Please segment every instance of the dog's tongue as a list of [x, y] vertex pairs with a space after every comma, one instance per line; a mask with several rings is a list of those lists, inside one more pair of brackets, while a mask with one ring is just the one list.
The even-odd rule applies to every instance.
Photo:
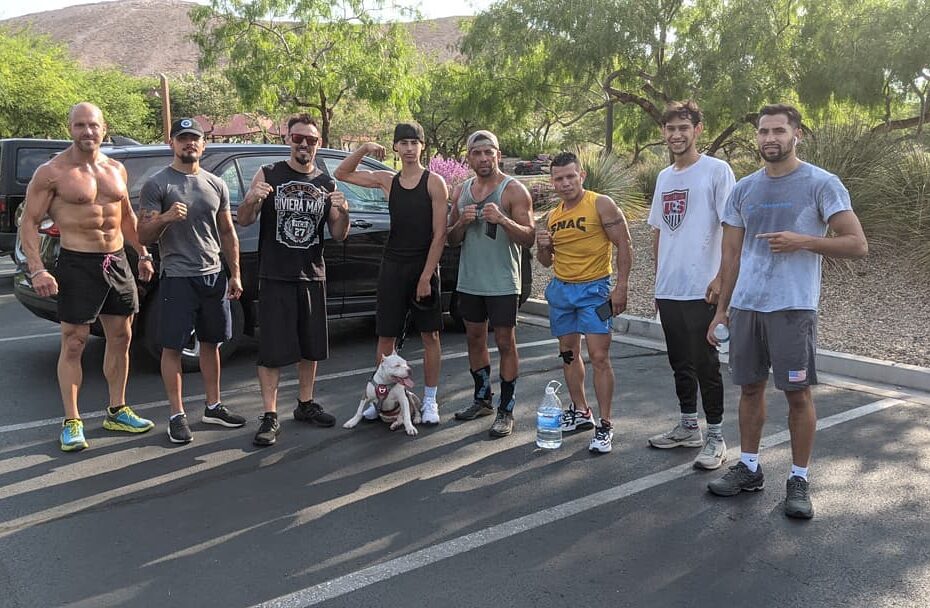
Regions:
[[409, 377], [405, 378], [400, 379], [401, 384], [407, 388], [413, 388], [414, 384], [413, 380]]

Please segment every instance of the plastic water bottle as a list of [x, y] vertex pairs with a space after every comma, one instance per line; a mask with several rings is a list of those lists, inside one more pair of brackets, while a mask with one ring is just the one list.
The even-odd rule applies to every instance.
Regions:
[[562, 405], [556, 392], [562, 386], [560, 382], [552, 380], [548, 383], [545, 389], [545, 395], [537, 410], [537, 429], [536, 446], [545, 449], [558, 449], [562, 443], [561, 419], [562, 413]]
[[728, 327], [721, 323], [720, 323], [715, 326], [713, 333], [714, 337], [721, 343], [729, 341], [730, 336]]

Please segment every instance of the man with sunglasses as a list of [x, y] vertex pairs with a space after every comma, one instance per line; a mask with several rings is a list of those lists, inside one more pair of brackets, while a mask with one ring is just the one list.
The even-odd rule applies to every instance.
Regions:
[[315, 156], [320, 140], [319, 129], [314, 119], [305, 113], [289, 118], [287, 140], [290, 146], [290, 158], [259, 168], [238, 211], [238, 222], [245, 227], [260, 218], [259, 251], [259, 344], [258, 371], [264, 411], [254, 443], [261, 446], [273, 445], [280, 431], [277, 413], [277, 393], [281, 367], [297, 363], [299, 383], [298, 404], [293, 414], [295, 419], [324, 427], [333, 427], [336, 419], [312, 399], [318, 361], [328, 358], [328, 343], [324, 260], [323, 255], [324, 223], [336, 241], [345, 240], [349, 230], [349, 219], [345, 196], [336, 189], [335, 181], [316, 167]]
[[[412, 323], [420, 333], [424, 351], [424, 390], [422, 421], [428, 424], [440, 424], [436, 395], [440, 371], [440, 330], [443, 325], [438, 267], [445, 246], [448, 191], [442, 177], [426, 169], [420, 162], [424, 144], [424, 133], [419, 123], [397, 123], [394, 133], [394, 150], [401, 158], [403, 164], [400, 172], [359, 170], [358, 166], [365, 154], [382, 161], [386, 150], [374, 141], [362, 145], [345, 159], [334, 172], [336, 178], [362, 187], [379, 188], [389, 197], [390, 231], [379, 273], [377, 293], [376, 330], [378, 337], [377, 362], [394, 350], [396, 341], [403, 333], [408, 313], [412, 318]], [[377, 414], [373, 406], [364, 412], [367, 419], [375, 419]]]

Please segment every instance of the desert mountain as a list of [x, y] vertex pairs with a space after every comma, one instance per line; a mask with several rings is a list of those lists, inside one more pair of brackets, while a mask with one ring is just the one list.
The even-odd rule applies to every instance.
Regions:
[[[194, 28], [187, 14], [194, 3], [177, 0], [120, 0], [75, 6], [0, 21], [0, 25], [13, 29], [29, 28], [67, 45], [73, 57], [87, 67], [113, 66], [135, 76], [145, 76], [157, 73], [180, 74], [197, 71], [198, 48], [191, 40]], [[406, 24], [418, 48], [438, 60], [447, 60], [455, 56], [453, 48], [461, 37], [460, 24], [464, 17], [450, 17]]]

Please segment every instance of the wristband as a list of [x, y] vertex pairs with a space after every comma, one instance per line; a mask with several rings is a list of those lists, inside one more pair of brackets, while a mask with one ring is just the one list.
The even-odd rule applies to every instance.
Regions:
[[138, 260], [139, 262], [146, 261], [153, 262], [153, 256], [150, 254], [146, 254], [138, 256]]
[[40, 274], [49, 272], [44, 268], [41, 269], [31, 273], [27, 273], [26, 275], [29, 280], [31, 280]]

